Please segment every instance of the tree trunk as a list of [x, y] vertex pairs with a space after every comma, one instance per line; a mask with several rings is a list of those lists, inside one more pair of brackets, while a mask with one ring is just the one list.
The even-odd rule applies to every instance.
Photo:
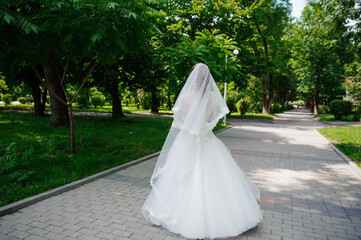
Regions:
[[38, 80], [37, 81], [36, 75], [33, 79], [32, 75], [29, 74], [29, 77], [31, 77], [31, 79], [29, 79], [29, 84], [32, 90], [32, 93], [34, 105], [35, 116], [43, 116], [45, 115], [44, 110], [46, 109], [42, 109], [41, 106], [41, 93]]
[[267, 73], [263, 73], [262, 80], [262, 105], [263, 105], [262, 109], [262, 113], [265, 114], [270, 114], [270, 107], [267, 95]]
[[70, 121], [68, 122], [70, 122], [71, 144], [71, 152], [72, 154], [75, 153], [75, 145], [74, 128], [74, 121], [72, 111], [72, 104], [70, 104], [69, 107], [69, 117]]
[[157, 90], [156, 86], [152, 85], [151, 88], [151, 97], [152, 95], [151, 104], [151, 112], [154, 113], [159, 113], [158, 107], [157, 94]]
[[167, 109], [170, 110], [172, 109], [171, 96], [170, 91], [168, 91], [167, 94]]
[[319, 111], [318, 112], [319, 102], [319, 80], [317, 76], [316, 81], [315, 91], [314, 104], [313, 111], [315, 115], [317, 115]]
[[[45, 78], [48, 85], [50, 89], [62, 99], [67, 102], [65, 94], [63, 89], [61, 85], [61, 80], [57, 73], [57, 64], [52, 55], [51, 56], [47, 63], [43, 66]], [[50, 94], [50, 104], [51, 114], [50, 121], [49, 125], [54, 127], [59, 126], [70, 126], [68, 111], [68, 107], [61, 102], [52, 94]]]
[[122, 107], [120, 97], [118, 86], [118, 82], [113, 80], [112, 83], [111, 88], [108, 88], [108, 90], [112, 97], [112, 118], [115, 119], [121, 117], [125, 116], [124, 115], [122, 111]]
[[30, 67], [20, 71], [16, 76], [16, 78], [22, 79], [25, 83], [29, 85], [32, 91], [33, 100], [34, 104], [34, 108], [35, 116], [40, 116], [40, 117], [45, 115], [44, 110], [45, 112], [45, 108], [42, 108], [41, 98], [41, 94], [40, 83], [36, 75]]
[[47, 94], [48, 90], [45, 88], [44, 88], [42, 97], [42, 101], [40, 106], [39, 109], [40, 107], [39, 111], [42, 111], [44, 114], [45, 110], [46, 102], [47, 98]]
[[[269, 66], [269, 59], [268, 44], [267, 40], [263, 35], [261, 30], [257, 22], [254, 23], [256, 23], [256, 27], [259, 34], [261, 36], [264, 49], [265, 59], [266, 69], [264, 69], [262, 79], [262, 102], [263, 106], [262, 111], [263, 114], [271, 114], [271, 107], [274, 95], [274, 89], [273, 76], [270, 72], [269, 75], [269, 84], [267, 84], [267, 73], [267, 69]], [[254, 50], [255, 51], [255, 55], [260, 59], [260, 54], [257, 48], [256, 44]], [[262, 61], [258, 60], [258, 64], [262, 64]], [[267, 92], [267, 85], [269, 85], [268, 88], [268, 95]]]

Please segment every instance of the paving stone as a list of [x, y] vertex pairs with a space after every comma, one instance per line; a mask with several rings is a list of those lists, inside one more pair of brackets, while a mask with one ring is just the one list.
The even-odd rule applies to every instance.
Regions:
[[84, 235], [79, 236], [77, 239], [86, 240], [101, 240], [101, 238], [96, 236], [84, 234]]
[[116, 237], [115, 235], [103, 232], [99, 232], [96, 236], [101, 237], [99, 238], [105, 239], [112, 240], [116, 238]]
[[30, 235], [29, 233], [20, 231], [21, 230], [16, 230], [11, 232], [6, 236], [8, 236], [16, 238], [22, 239]]
[[83, 228], [79, 230], [79, 232], [87, 235], [95, 235], [99, 232], [92, 229], [84, 228]]
[[49, 231], [44, 230], [39, 228], [32, 228], [27, 231], [27, 232], [32, 234], [35, 235], [39, 236], [43, 236], [49, 232]]
[[66, 229], [68, 230], [66, 230], [60, 234], [67, 236], [68, 237], [70, 237], [75, 238], [80, 236], [84, 234], [83, 233], [74, 231], [72, 230]]
[[132, 234], [129, 238], [131, 239], [138, 240], [146, 240], [150, 239], [148, 238], [143, 235], [138, 234], [134, 233], [136, 234]]
[[117, 236], [117, 238], [120, 237], [128, 238], [129, 237], [134, 233], [126, 231], [122, 230], [119, 230], [118, 229], [114, 230], [111, 234]]
[[15, 231], [15, 230], [16, 229], [5, 226], [1, 226], [0, 224], [0, 233], [6, 235], [4, 234], [9, 234], [10, 232]]

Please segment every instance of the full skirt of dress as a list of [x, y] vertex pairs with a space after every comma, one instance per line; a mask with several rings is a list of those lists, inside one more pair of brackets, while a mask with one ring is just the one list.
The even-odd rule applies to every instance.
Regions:
[[191, 134], [180, 133], [168, 153], [167, 161], [162, 170], [162, 174], [158, 178], [142, 208], [142, 213], [147, 221], [165, 228], [174, 233], [178, 233], [187, 238], [193, 239], [208, 238], [226, 238], [238, 235], [256, 226], [263, 218], [257, 199], [260, 199], [260, 190], [248, 178], [234, 160], [228, 148], [210, 131], [202, 137], [195, 137]]

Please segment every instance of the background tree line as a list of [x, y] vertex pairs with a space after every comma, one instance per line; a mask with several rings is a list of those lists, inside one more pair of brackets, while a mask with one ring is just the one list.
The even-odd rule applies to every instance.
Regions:
[[[69, 104], [73, 100], [86, 106], [91, 98], [106, 99], [112, 103], [112, 118], [123, 117], [122, 102], [132, 102], [157, 114], [160, 104], [165, 104], [170, 109], [186, 78], [192, 65], [200, 61], [208, 64], [222, 91], [224, 81], [230, 83], [228, 103], [231, 109], [240, 100], [248, 102], [250, 110], [270, 115], [273, 106], [285, 105], [287, 101], [302, 100], [314, 106], [315, 113], [319, 112], [319, 105], [328, 105], [332, 100], [344, 97], [347, 91], [356, 104], [360, 77], [360, 0], [308, 1], [300, 19], [296, 20], [290, 16], [291, 6], [288, 0], [218, 0], [214, 1], [192, 0], [142, 0], [138, 1], [126, 0], [47, 0], [21, 0], [17, 1], [5, 0], [0, 5], [1, 28], [0, 33], [0, 70], [8, 88], [1, 91], [32, 96], [36, 115], [41, 117], [44, 113], [47, 90], [40, 81], [41, 80], [50, 88], [51, 126], [70, 125]], [[76, 91], [83, 88], [75, 100]], [[239, 51], [238, 55], [233, 54], [234, 49]]]

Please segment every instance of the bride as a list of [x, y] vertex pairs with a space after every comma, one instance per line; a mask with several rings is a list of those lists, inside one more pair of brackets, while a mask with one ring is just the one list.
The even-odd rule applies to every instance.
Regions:
[[229, 110], [218, 89], [207, 65], [200, 63], [195, 65], [174, 106], [174, 120], [155, 167], [150, 183], [152, 187], [152, 191], [143, 205], [142, 212], [146, 220], [151, 223], [162, 226], [172, 232], [180, 234], [187, 238], [224, 238], [236, 236], [256, 226], [263, 218], [257, 201], [260, 197], [260, 192], [256, 185], [250, 182], [248, 178], [236, 163], [227, 147], [213, 134], [212, 130], [217, 123]]

